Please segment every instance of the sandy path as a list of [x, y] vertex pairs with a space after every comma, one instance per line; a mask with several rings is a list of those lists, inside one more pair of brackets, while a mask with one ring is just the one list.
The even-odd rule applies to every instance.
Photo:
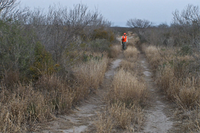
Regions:
[[103, 100], [105, 95], [106, 95], [108, 89], [107, 86], [111, 81], [113, 76], [114, 76], [115, 69], [118, 67], [121, 61], [121, 59], [115, 59], [111, 64], [110, 68], [105, 74], [103, 85], [97, 92], [98, 93], [94, 94], [87, 100], [80, 104], [82, 105], [78, 107], [74, 110], [73, 109], [73, 113], [67, 116], [58, 116], [55, 121], [50, 122], [45, 124], [49, 126], [47, 126], [43, 125], [42, 127], [44, 130], [38, 132], [47, 133], [74, 133], [91, 132], [95, 132], [94, 123], [97, 120], [98, 112], [101, 112], [106, 105]]
[[172, 109], [170, 105], [165, 99], [165, 97], [160, 94], [159, 90], [154, 83], [152, 76], [151, 70], [149, 69], [149, 65], [146, 60], [144, 55], [142, 53], [139, 58], [141, 65], [142, 68], [143, 66], [143, 74], [145, 75], [145, 79], [147, 86], [148, 91], [149, 89], [150, 96], [150, 100], [149, 102], [150, 106], [149, 108], [145, 110], [146, 114], [146, 121], [143, 133], [168, 133], [170, 129], [171, 129], [173, 125], [172, 116]]

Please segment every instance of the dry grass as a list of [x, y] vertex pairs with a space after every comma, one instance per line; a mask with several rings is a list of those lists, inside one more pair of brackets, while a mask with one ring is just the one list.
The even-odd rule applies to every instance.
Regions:
[[95, 125], [98, 133], [103, 133], [119, 131], [124, 132], [124, 131], [129, 132], [140, 131], [142, 126], [144, 122], [144, 116], [142, 108], [145, 106], [148, 98], [148, 92], [147, 92], [145, 83], [142, 79], [139, 72], [140, 72], [137, 65], [137, 56], [139, 52], [138, 51], [135, 47], [129, 46], [127, 50], [124, 53], [126, 59], [121, 61], [120, 65], [115, 74], [106, 98], [106, 100], [108, 104], [106, 109], [104, 113], [99, 115], [99, 119], [97, 121]]
[[108, 60], [108, 58], [104, 58], [100, 61], [95, 60], [91, 60], [85, 63], [80, 64], [74, 67], [73, 69], [75, 73], [74, 75], [78, 78], [78, 80], [82, 82], [83, 83], [85, 84], [83, 85], [89, 85], [89, 88], [96, 89], [98, 89], [99, 86], [103, 80], [105, 72], [107, 68]]
[[160, 63], [162, 59], [162, 58], [159, 52], [160, 50], [161, 49], [154, 47], [156, 46], [149, 46], [145, 48], [142, 49], [144, 50], [148, 60], [153, 69], [153, 70], [157, 69], [160, 64]]
[[113, 45], [110, 49], [109, 53], [109, 57], [112, 58], [116, 58], [119, 54], [121, 52], [122, 46], [120, 45]]
[[[17, 83], [19, 84], [14, 84], [9, 88], [4, 84], [8, 82], [8, 76], [1, 85], [0, 96], [0, 132], [4, 133], [10, 132], [14, 133], [31, 131], [35, 130], [34, 126], [39, 122], [43, 122], [49, 120], [53, 118], [58, 114], [64, 114], [69, 113], [70, 109], [82, 100], [88, 96], [91, 91], [96, 90], [102, 81], [105, 72], [107, 67], [108, 60], [105, 55], [104, 58], [100, 60], [91, 60], [85, 63], [78, 65], [73, 69], [77, 71], [75, 72], [72, 78], [67, 77], [65, 78], [61, 78], [55, 75], [43, 75], [38, 81], [33, 84], [28, 85]], [[11, 80], [13, 84], [16, 81]]]
[[138, 49], [132, 46], [130, 46], [125, 50], [124, 54], [126, 59], [130, 61], [136, 61], [138, 57], [139, 51], [137, 50]]
[[[188, 55], [181, 55], [177, 54], [178, 48], [171, 49], [167, 48], [157, 48], [154, 46], [150, 46], [146, 47], [142, 47], [151, 65], [154, 69], [155, 70], [157, 83], [160, 87], [163, 93], [164, 91], [167, 96], [167, 98], [173, 101], [177, 104], [178, 112], [182, 112], [183, 113], [179, 113], [178, 117], [180, 120], [185, 122], [183, 127], [184, 129], [180, 131], [188, 132], [190, 131], [193, 132], [199, 132], [200, 130], [200, 123], [199, 119], [200, 113], [199, 114], [200, 102], [200, 81], [198, 76], [197, 76], [199, 72], [198, 66], [195, 60], [192, 56]], [[198, 58], [198, 55], [194, 53], [197, 58]], [[184, 118], [187, 117], [187, 120]]]
[[98, 121], [95, 122], [96, 132], [99, 133], [111, 133], [114, 127], [114, 124], [112, 118], [108, 115], [106, 111], [103, 113], [98, 114]]
[[122, 69], [120, 69], [115, 75], [113, 80], [111, 89], [109, 92], [108, 96], [111, 103], [114, 103], [119, 101], [125, 103], [127, 106], [135, 104], [141, 105], [145, 104], [147, 98], [147, 94], [146, 87], [144, 83], [145, 82], [140, 82], [137, 77], [132, 75], [128, 72], [127, 72]]
[[142, 110], [140, 107], [133, 105], [128, 108], [126, 107], [125, 103], [122, 103], [118, 102], [109, 106], [106, 111], [102, 114], [99, 115], [98, 119], [100, 120], [96, 121], [95, 125], [98, 133], [106, 133], [115, 132], [115, 129], [120, 129], [132, 132], [140, 130], [140, 129], [143, 124], [144, 120], [144, 115]]
[[40, 121], [40, 122], [44, 121], [48, 118], [50, 117], [50, 108], [46, 106], [45, 105], [44, 97], [41, 92], [35, 91], [34, 91], [33, 87], [29, 86], [25, 87], [25, 86], [20, 85], [15, 88], [16, 90], [12, 93], [8, 91], [4, 88], [3, 89], [1, 93], [1, 102], [1, 106], [0, 129], [1, 132], [25, 132], [29, 126], [26, 125], [30, 125], [36, 121]]
[[118, 66], [118, 70], [123, 69], [123, 70], [128, 72], [132, 74], [133, 75], [138, 75], [140, 73], [140, 69], [138, 67], [136, 62], [131, 62], [126, 60], [122, 60], [119, 67]]

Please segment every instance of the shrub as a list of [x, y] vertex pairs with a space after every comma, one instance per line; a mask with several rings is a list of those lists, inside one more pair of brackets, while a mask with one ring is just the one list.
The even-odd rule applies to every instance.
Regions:
[[4, 72], [14, 71], [18, 71], [20, 74], [20, 78], [23, 78], [24, 75], [26, 75], [32, 62], [34, 59], [34, 48], [35, 44], [33, 40], [34, 40], [34, 37], [33, 30], [26, 30], [24, 26], [22, 26], [16, 22], [10, 22], [12, 21], [5, 22], [2, 20], [0, 20], [0, 29], [1, 33], [0, 38], [0, 61], [1, 67], [4, 69], [0, 69], [0, 73], [2, 76], [0, 77], [5, 77]]
[[109, 30], [105, 30], [104, 28], [98, 28], [100, 29], [95, 29], [92, 37], [94, 40], [97, 39], [105, 39], [110, 42], [114, 41], [115, 37], [114, 33], [113, 32]]
[[38, 41], [35, 47], [35, 51], [34, 62], [32, 66], [31, 65], [29, 71], [30, 69], [31, 78], [34, 79], [38, 79], [39, 77], [40, 76], [45, 74], [50, 75], [57, 71], [59, 67], [59, 64], [55, 65], [53, 64], [55, 64], [50, 53], [46, 51], [43, 45], [39, 42]]
[[109, 41], [108, 41], [104, 39], [97, 39], [92, 41], [91, 40], [90, 45], [91, 49], [97, 52], [109, 51], [110, 49], [110, 45]]

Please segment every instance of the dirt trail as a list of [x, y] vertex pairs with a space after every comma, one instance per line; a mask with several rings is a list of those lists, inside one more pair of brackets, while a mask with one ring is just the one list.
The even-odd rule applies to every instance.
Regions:
[[67, 116], [58, 116], [55, 121], [53, 121], [47, 124], [45, 124], [49, 126], [41, 126], [44, 128], [45, 127], [45, 130], [38, 132], [47, 133], [78, 133], [89, 132], [93, 132], [94, 128], [94, 123], [96, 119], [97, 121], [98, 112], [101, 112], [106, 105], [103, 101], [108, 89], [107, 90], [107, 85], [111, 82], [112, 78], [114, 75], [115, 70], [119, 65], [121, 61], [121, 59], [117, 58], [119, 59], [114, 60], [111, 65], [110, 68], [105, 74], [103, 86], [97, 91], [97, 93], [92, 96], [87, 100], [80, 104], [82, 105], [78, 107], [77, 106], [76, 110], [73, 110], [73, 113]]
[[150, 71], [149, 65], [146, 60], [144, 55], [140, 53], [139, 60], [141, 64], [141, 67], [143, 67], [143, 74], [145, 75], [145, 79], [147, 86], [147, 88], [150, 94], [150, 99], [149, 104], [150, 102], [150, 106], [149, 108], [145, 110], [146, 114], [146, 121], [143, 133], [166, 133], [170, 132], [169, 130], [171, 129], [173, 125], [172, 116], [172, 109], [169, 103], [166, 101], [164, 96], [160, 94], [159, 90], [154, 83], [152, 76], [151, 69]]
[[[46, 129], [41, 131], [39, 132], [46, 133], [86, 133], [95, 132], [95, 128], [94, 123], [98, 118], [98, 112], [102, 112], [106, 105], [104, 102], [104, 97], [109, 89], [108, 90], [108, 85], [110, 84], [115, 73], [115, 69], [119, 66], [122, 59], [124, 58], [122, 54], [117, 58], [117, 59], [113, 61], [109, 69], [105, 74], [103, 85], [98, 89], [97, 93], [93, 95], [87, 100], [80, 104], [82, 105], [73, 110], [73, 113], [67, 116], [58, 116], [55, 121], [53, 121], [45, 125], [49, 125], [47, 126], [41, 126]], [[144, 125], [143, 131], [139, 132], [140, 133], [170, 133], [174, 132], [169, 130], [173, 127], [172, 114], [172, 108], [170, 104], [166, 101], [164, 96], [157, 90], [159, 90], [154, 83], [149, 65], [143, 53], [141, 53], [138, 59], [138, 63], [140, 63], [142, 69], [145, 76], [145, 81], [150, 94], [149, 106], [145, 109], [146, 121]]]

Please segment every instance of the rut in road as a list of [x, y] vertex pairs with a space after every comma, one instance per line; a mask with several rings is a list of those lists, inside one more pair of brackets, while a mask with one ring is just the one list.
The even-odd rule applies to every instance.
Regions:
[[172, 116], [173, 116], [172, 111], [173, 110], [168, 102], [166, 101], [164, 96], [160, 94], [159, 90], [156, 86], [152, 77], [153, 76], [148, 64], [148, 63], [146, 60], [144, 55], [142, 54], [140, 54], [139, 58], [141, 65], [142, 68], [143, 66], [143, 74], [145, 75], [145, 79], [149, 93], [150, 97], [150, 101], [149, 102], [150, 106], [149, 108], [145, 110], [146, 114], [146, 120], [143, 132], [146, 133], [165, 133], [170, 132], [169, 130], [171, 129], [173, 125]]

